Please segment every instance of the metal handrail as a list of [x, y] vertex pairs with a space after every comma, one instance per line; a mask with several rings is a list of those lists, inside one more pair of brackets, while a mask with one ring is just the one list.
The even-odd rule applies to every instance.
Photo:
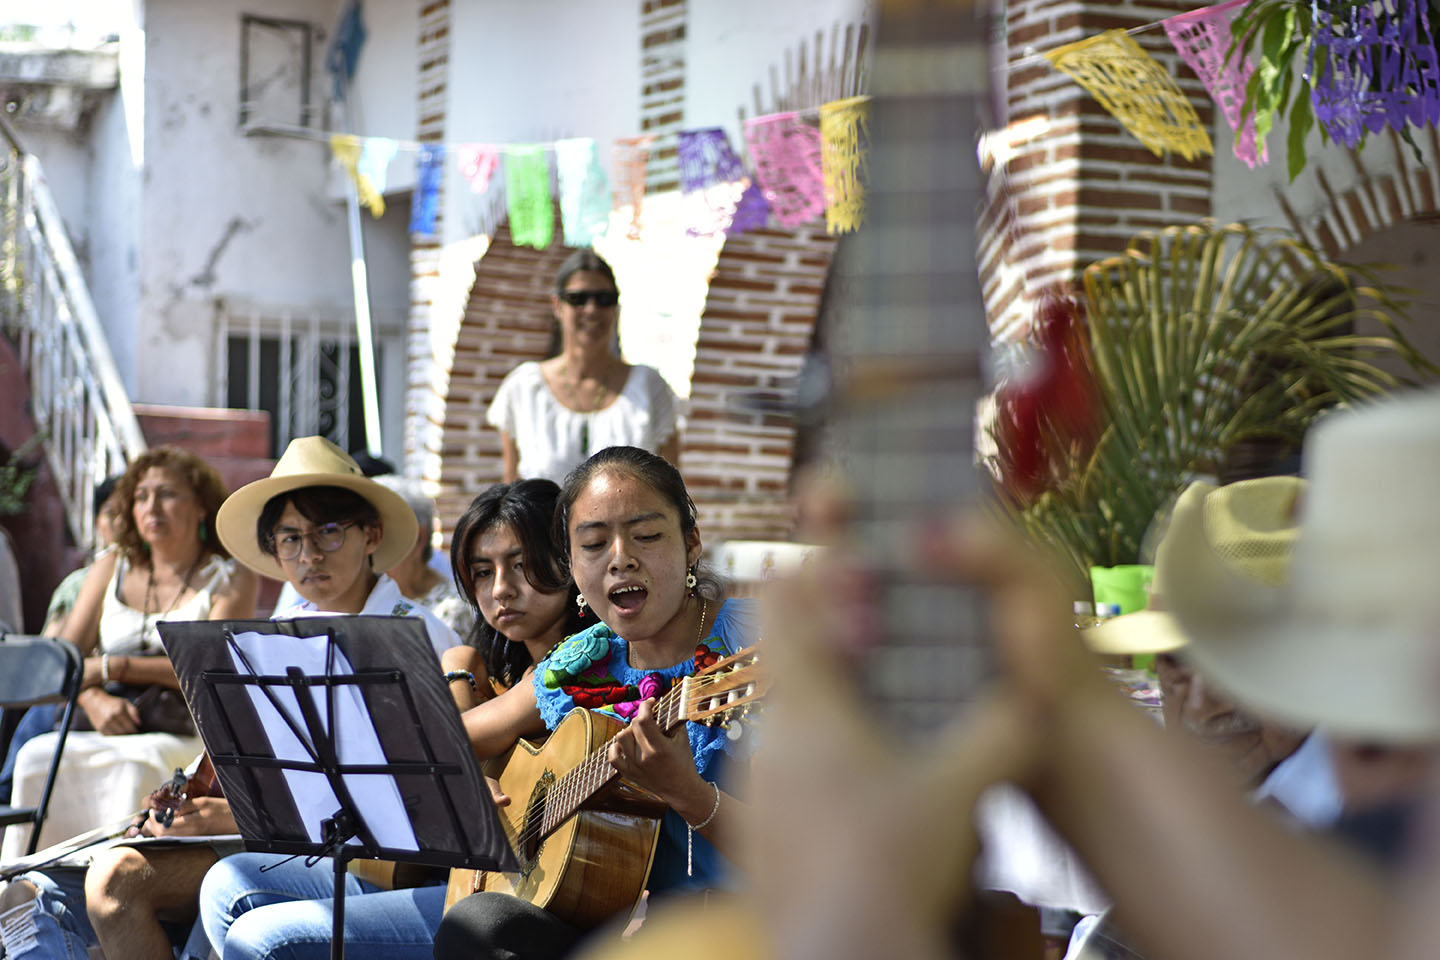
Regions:
[[0, 243], [0, 276], [6, 280], [1, 321], [14, 342], [29, 380], [32, 417], [46, 437], [45, 451], [66, 507], [67, 520], [77, 543], [88, 543], [93, 520], [92, 493], [94, 483], [121, 469], [147, 447], [78, 263], [37, 158], [25, 151], [11, 124], [0, 115], [0, 135], [5, 142], [0, 172], [4, 174], [4, 236]]

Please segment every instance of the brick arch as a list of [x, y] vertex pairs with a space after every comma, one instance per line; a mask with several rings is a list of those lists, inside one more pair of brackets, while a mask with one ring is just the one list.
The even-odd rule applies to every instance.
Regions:
[[499, 226], [485, 255], [476, 263], [474, 280], [456, 338], [453, 360], [448, 377], [448, 396], [440, 432], [440, 466], [437, 504], [447, 543], [454, 524], [477, 493], [503, 478], [499, 432], [485, 422], [486, 413], [502, 379], [521, 361], [545, 359], [551, 339], [552, 323], [550, 296], [554, 275], [572, 249], [557, 243], [543, 250], [513, 244], [508, 223]]
[[1354, 182], [1342, 190], [1335, 189], [1316, 159], [1313, 176], [1320, 189], [1322, 200], [1308, 211], [1296, 211], [1279, 185], [1272, 188], [1276, 202], [1291, 228], [1301, 239], [1330, 258], [1336, 259], [1368, 237], [1406, 221], [1440, 217], [1440, 171], [1432, 158], [1440, 158], [1440, 137], [1433, 126], [1425, 131], [1431, 148], [1429, 164], [1417, 162], [1409, 147], [1390, 129], [1391, 158], [1375, 152], [1350, 151], [1349, 156], [1355, 172]]
[[756, 395], [782, 396], [795, 378], [812, 339], [824, 281], [834, 253], [834, 241], [817, 222], [794, 229], [769, 229], [728, 236], [720, 253], [701, 318], [687, 424], [682, 440], [681, 468], [697, 507], [706, 539], [789, 539], [791, 523], [786, 497], [794, 459], [796, 425], [787, 414], [758, 411], [743, 401]]

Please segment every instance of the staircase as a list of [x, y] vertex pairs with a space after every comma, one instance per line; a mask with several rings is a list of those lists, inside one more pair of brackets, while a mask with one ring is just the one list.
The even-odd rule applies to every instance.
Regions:
[[43, 434], [46, 461], [62, 502], [72, 542], [83, 545], [91, 541], [93, 485], [120, 470], [147, 445], [120, 378], [91, 298], [36, 157], [25, 152], [10, 124], [0, 115], [0, 327], [13, 346], [29, 384], [28, 412], [36, 430]]

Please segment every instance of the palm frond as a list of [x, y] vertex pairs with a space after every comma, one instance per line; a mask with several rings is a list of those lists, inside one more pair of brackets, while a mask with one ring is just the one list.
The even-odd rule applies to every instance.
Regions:
[[[1138, 234], [1124, 253], [1092, 264], [1081, 277], [1091, 359], [1104, 426], [1088, 450], [1057, 440], [1050, 445], [1065, 459], [1053, 468], [1057, 481], [1034, 502], [1010, 511], [1027, 533], [1056, 545], [1082, 573], [1092, 564], [1137, 563], [1143, 538], [1158, 509], [1195, 477], [1215, 474], [1235, 444], [1262, 439], [1297, 445], [1314, 417], [1337, 404], [1361, 403], [1440, 372], [1413, 348], [1401, 329], [1408, 319], [1398, 292], [1382, 285], [1375, 270], [1336, 263], [1280, 230], [1208, 221]], [[1380, 336], [1354, 333], [1360, 320], [1379, 325]], [[1400, 376], [1376, 364], [1399, 359], [1408, 372]]]

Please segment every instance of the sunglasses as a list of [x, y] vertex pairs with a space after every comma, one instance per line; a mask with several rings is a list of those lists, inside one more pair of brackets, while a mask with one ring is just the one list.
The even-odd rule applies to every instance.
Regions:
[[598, 307], [614, 307], [618, 302], [619, 296], [616, 291], [596, 290], [565, 291], [560, 296], [562, 300], [571, 306], [577, 308], [582, 307], [588, 302], [592, 302]]

